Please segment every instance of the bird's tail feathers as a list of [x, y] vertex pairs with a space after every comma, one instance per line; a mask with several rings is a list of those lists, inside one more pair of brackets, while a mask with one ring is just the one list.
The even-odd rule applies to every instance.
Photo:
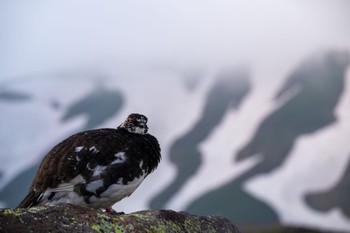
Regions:
[[26, 196], [16, 208], [29, 208], [38, 205], [38, 204], [42, 198], [43, 197], [43, 193], [40, 192], [30, 191]]

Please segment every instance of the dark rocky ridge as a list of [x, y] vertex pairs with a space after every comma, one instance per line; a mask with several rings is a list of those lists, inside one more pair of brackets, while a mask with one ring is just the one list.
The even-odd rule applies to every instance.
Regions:
[[332, 187], [328, 190], [321, 192], [312, 192], [306, 195], [305, 198], [306, 203], [316, 210], [324, 212], [329, 211], [334, 208], [338, 208], [342, 211], [344, 215], [350, 217], [349, 199], [350, 193], [350, 161], [349, 161], [345, 172], [340, 180]]
[[15, 233], [28, 232], [49, 232], [53, 233], [62, 232], [123, 232], [215, 232], [226, 232], [239, 233], [238, 228], [229, 221], [223, 217], [217, 216], [198, 216], [192, 215], [186, 212], [177, 212], [170, 210], [149, 210], [141, 211], [129, 214], [110, 214], [97, 209], [88, 208], [69, 204], [54, 206], [44, 206], [27, 209], [0, 209], [0, 232], [6, 233], [17, 232]]

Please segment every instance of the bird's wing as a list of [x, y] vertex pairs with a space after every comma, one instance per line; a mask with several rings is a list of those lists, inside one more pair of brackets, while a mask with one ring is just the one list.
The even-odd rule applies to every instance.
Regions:
[[94, 176], [92, 167], [96, 167], [100, 163], [99, 159], [103, 158], [107, 161], [101, 161], [107, 163], [112, 159], [113, 155], [109, 148], [113, 148], [118, 151], [119, 145], [121, 143], [116, 142], [111, 146], [106, 145], [106, 142], [113, 129], [103, 129], [99, 130], [82, 132], [71, 136], [52, 148], [42, 161], [34, 178], [28, 194], [18, 207], [22, 207], [24, 208], [37, 205], [45, 197], [44, 193], [48, 191], [51, 192], [74, 191], [74, 187], [77, 185], [87, 183], [88, 177]]
[[65, 192], [74, 191], [74, 187], [79, 184], [85, 183], [87, 182], [81, 175], [77, 175], [77, 176], [68, 182], [62, 183], [57, 186], [58, 187], [52, 188], [47, 188], [46, 191], [53, 192]]
[[45, 157], [40, 165], [31, 185], [29, 192], [18, 206], [17, 208], [27, 208], [38, 205], [44, 200], [50, 197], [50, 193], [68, 191], [73, 191], [75, 185], [85, 181], [81, 175], [79, 176], [84, 170], [83, 164], [88, 155], [85, 150], [76, 152], [66, 147], [70, 146], [64, 143], [60, 143], [53, 148]]

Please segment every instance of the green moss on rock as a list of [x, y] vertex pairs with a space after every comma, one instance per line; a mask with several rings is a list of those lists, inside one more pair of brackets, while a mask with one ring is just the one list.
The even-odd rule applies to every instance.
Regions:
[[144, 211], [128, 214], [104, 213], [101, 210], [66, 204], [65, 205], [37, 207], [29, 209], [0, 209], [0, 232], [63, 232], [87, 232], [110, 233], [145, 232], [147, 233], [160, 232], [232, 232], [239, 232], [237, 228], [226, 219], [222, 217], [214, 216], [207, 217], [197, 216], [184, 212], [176, 212], [169, 210]]

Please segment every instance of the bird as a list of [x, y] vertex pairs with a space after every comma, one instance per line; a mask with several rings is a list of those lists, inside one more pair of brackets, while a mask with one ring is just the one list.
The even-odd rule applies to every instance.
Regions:
[[135, 113], [131, 113], [122, 124], [115, 128], [104, 128], [85, 131], [77, 133], [67, 138], [52, 148], [43, 159], [34, 177], [28, 193], [16, 208], [28, 208], [36, 206], [49, 205], [56, 205], [62, 203], [68, 203], [88, 207], [105, 209], [108, 212], [113, 211], [112, 205], [133, 193], [147, 176], [156, 169], [161, 159], [161, 149], [157, 139], [152, 135], [148, 133], [148, 118], [141, 114]]

